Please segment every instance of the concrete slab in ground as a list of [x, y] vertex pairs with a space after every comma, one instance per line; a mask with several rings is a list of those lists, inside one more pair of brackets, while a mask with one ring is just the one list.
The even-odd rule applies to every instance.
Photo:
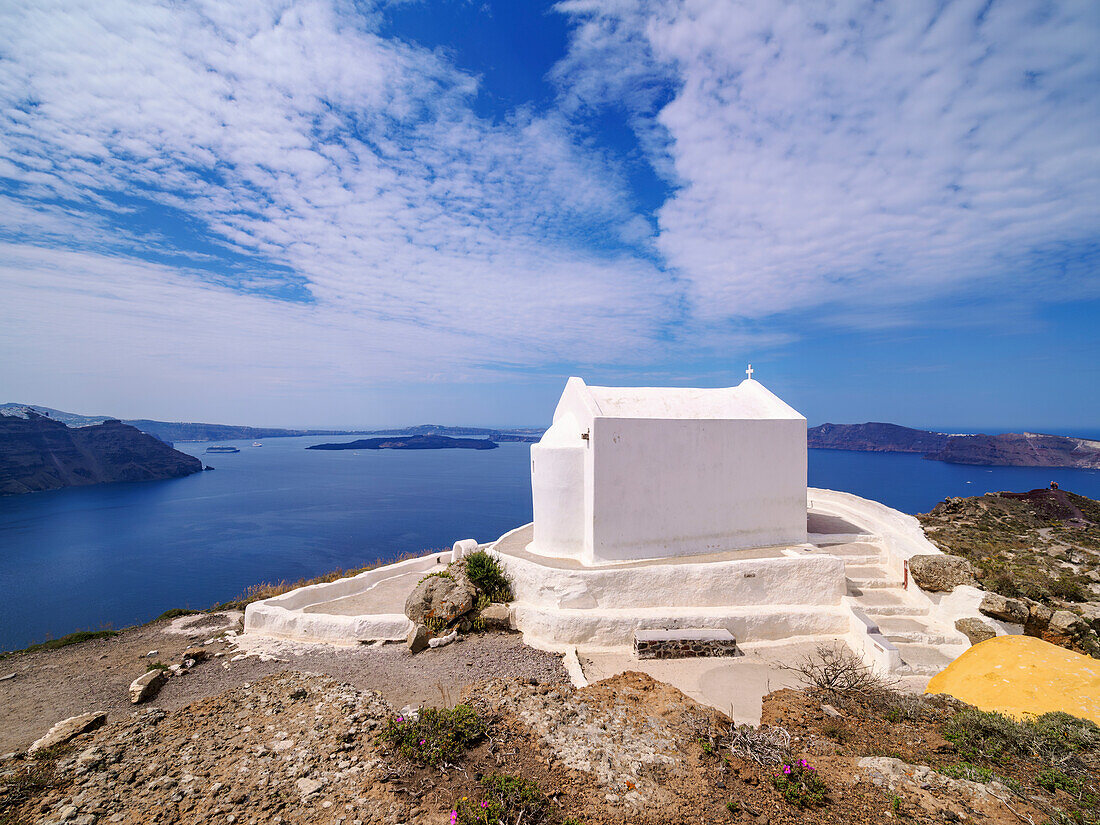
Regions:
[[729, 715], [739, 724], [759, 725], [763, 697], [774, 690], [802, 686], [797, 675], [782, 669], [781, 665], [795, 663], [814, 651], [822, 643], [843, 643], [839, 640], [823, 640], [749, 645], [743, 646], [744, 656], [731, 658], [694, 658], [666, 660], [637, 660], [629, 653], [580, 653], [583, 673], [590, 683], [628, 671], [642, 672], [675, 687], [700, 703], [714, 707]]

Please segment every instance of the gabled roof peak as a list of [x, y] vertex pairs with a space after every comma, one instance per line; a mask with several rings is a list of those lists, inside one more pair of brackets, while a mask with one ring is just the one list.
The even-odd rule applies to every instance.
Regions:
[[569, 383], [590, 402], [588, 406], [594, 417], [664, 419], [729, 419], [736, 420], [759, 419], [803, 419], [801, 415], [754, 379], [748, 378], [735, 387], [723, 388], [621, 387], [587, 386], [580, 378], [571, 378]]

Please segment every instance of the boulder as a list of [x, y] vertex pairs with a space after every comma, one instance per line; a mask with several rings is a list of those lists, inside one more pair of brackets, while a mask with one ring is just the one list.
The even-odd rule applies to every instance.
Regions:
[[966, 635], [972, 645], [994, 638], [997, 634], [995, 629], [987, 623], [975, 617], [959, 618], [955, 623], [955, 628], [959, 631]]
[[459, 575], [441, 576], [431, 576], [422, 580], [408, 597], [405, 604], [405, 614], [412, 622], [426, 624], [428, 619], [441, 619], [448, 624], [469, 612], [473, 608], [476, 596], [476, 590], [462, 571]]
[[426, 625], [418, 623], [411, 628], [407, 637], [407, 645], [411, 652], [415, 654], [426, 648], [429, 640], [429, 632]]
[[1072, 637], [1080, 634], [1087, 630], [1086, 625], [1080, 617], [1070, 611], [1059, 610], [1054, 612], [1049, 621], [1047, 627], [1048, 631], [1059, 636]]
[[1021, 625], [1027, 622], [1030, 612], [1026, 604], [1018, 600], [1005, 597], [995, 593], [987, 593], [979, 606], [979, 612], [998, 620]]
[[129, 688], [130, 699], [133, 704], [138, 704], [156, 696], [166, 679], [166, 673], [162, 670], [158, 668], [148, 671], [133, 681]]
[[510, 629], [510, 610], [508, 606], [504, 604], [493, 603], [484, 608], [479, 615], [483, 621], [486, 630], [506, 630]]
[[32, 754], [67, 742], [81, 734], [99, 727], [107, 720], [107, 712], [91, 712], [65, 719], [53, 725], [45, 735], [33, 743], [28, 749], [28, 754]]
[[933, 592], [949, 592], [959, 585], [978, 586], [975, 576], [975, 570], [967, 560], [961, 557], [946, 554], [915, 555], [908, 560], [909, 570], [916, 584], [923, 590]]
[[1046, 627], [1049, 623], [1054, 613], [1052, 609], [1037, 602], [1031, 602], [1028, 604], [1029, 612], [1029, 624], [1034, 624], [1041, 627]]
[[190, 647], [185, 650], [182, 657], [184, 660], [189, 659], [193, 660], [196, 664], [203, 661], [207, 658], [207, 653], [204, 647]]

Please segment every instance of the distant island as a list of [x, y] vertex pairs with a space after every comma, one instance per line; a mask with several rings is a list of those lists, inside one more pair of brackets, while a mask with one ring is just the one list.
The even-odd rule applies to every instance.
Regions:
[[[351, 429], [289, 429], [189, 422], [168, 422], [145, 419], [120, 419], [124, 424], [128, 424], [167, 443], [182, 442], [236, 440], [253, 440], [284, 437], [352, 435], [373, 436], [402, 435], [441, 435], [455, 437], [478, 437], [500, 442], [537, 442], [544, 430], [540, 428], [495, 429], [427, 424], [398, 429], [355, 430]], [[82, 427], [117, 419], [117, 416], [102, 416], [78, 414], [37, 405], [6, 403], [0, 405], [0, 415], [21, 415], [28, 410], [74, 427]]]
[[308, 450], [380, 450], [384, 449], [407, 450], [460, 449], [486, 450], [496, 449], [499, 445], [490, 439], [456, 438], [437, 435], [414, 435], [406, 437], [399, 436], [383, 438], [360, 439], [355, 441], [342, 443], [328, 443], [309, 446]]
[[1037, 433], [975, 434], [948, 434], [909, 428], [887, 423], [869, 422], [862, 424], [825, 424], [808, 429], [808, 447], [819, 449], [836, 449], [860, 451], [918, 453], [928, 459], [950, 463], [984, 466], [1019, 466], [1100, 469], [1100, 441]]
[[117, 420], [81, 427], [69, 427], [63, 423], [27, 410], [23, 415], [0, 415], [0, 495], [11, 495], [111, 482], [155, 480], [182, 477], [203, 470], [202, 461], [173, 449], [162, 441]]

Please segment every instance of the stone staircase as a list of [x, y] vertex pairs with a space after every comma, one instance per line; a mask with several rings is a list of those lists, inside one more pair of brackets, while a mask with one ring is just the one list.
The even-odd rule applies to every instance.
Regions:
[[847, 587], [847, 600], [852, 608], [862, 612], [870, 622], [876, 625], [882, 636], [897, 648], [903, 664], [893, 675], [900, 677], [919, 677], [924, 681], [942, 670], [969, 646], [966, 638], [952, 628], [942, 627], [930, 618], [928, 605], [916, 594], [907, 593], [901, 582], [892, 578], [884, 565], [881, 548], [870, 542], [860, 542], [856, 544], [824, 550], [844, 558]]

